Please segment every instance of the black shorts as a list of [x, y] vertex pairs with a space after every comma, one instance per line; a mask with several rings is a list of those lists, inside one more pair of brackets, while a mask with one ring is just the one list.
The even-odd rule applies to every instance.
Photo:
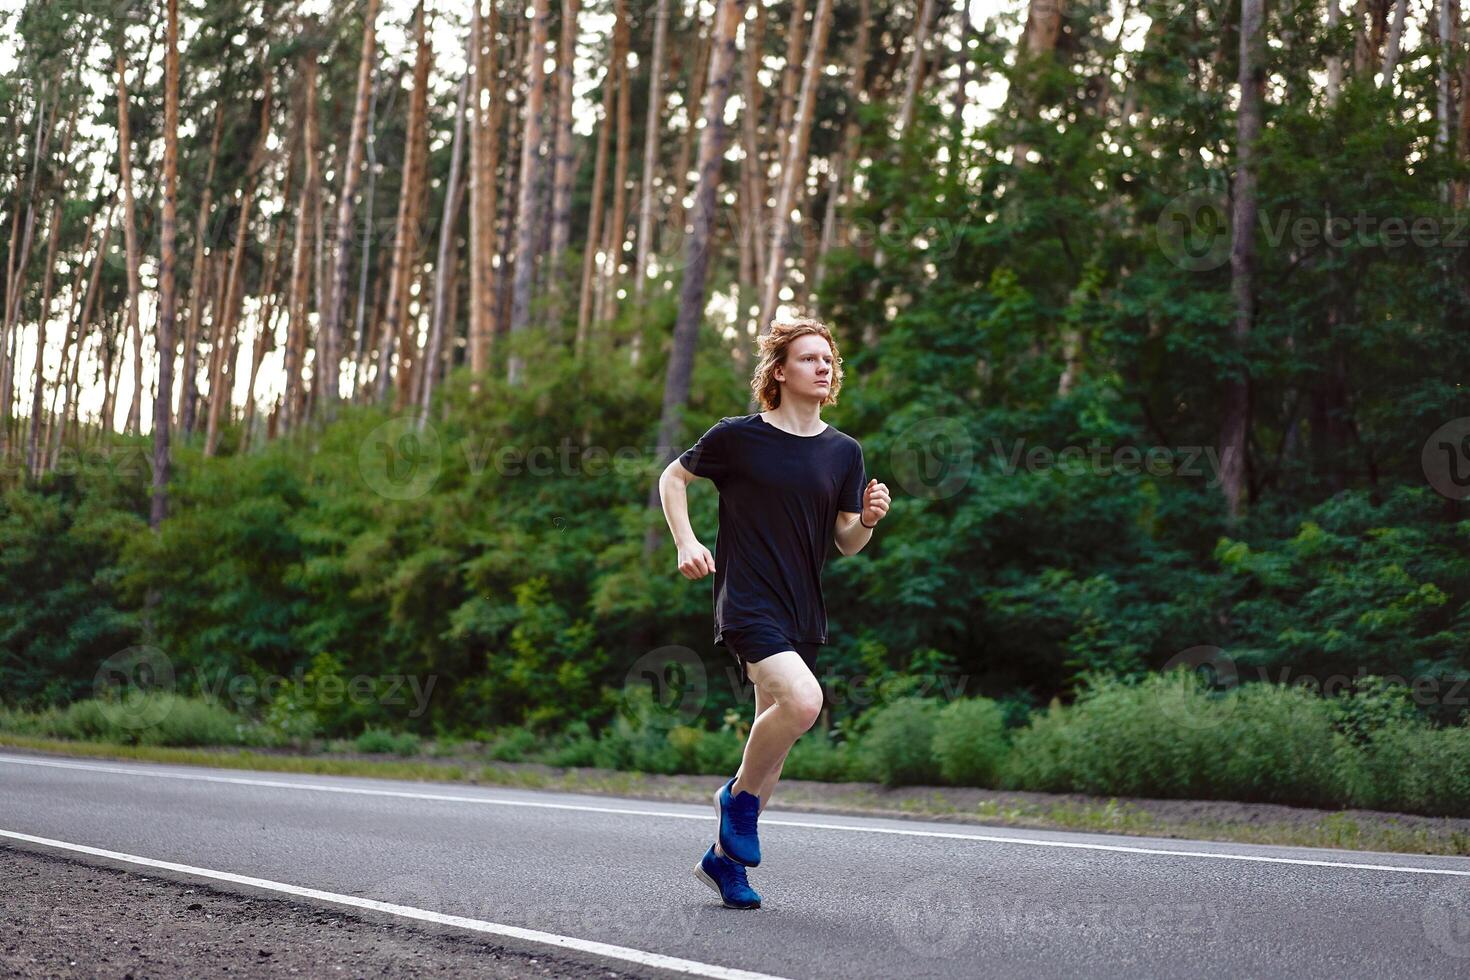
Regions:
[[743, 685], [751, 684], [745, 664], [760, 661], [778, 653], [791, 650], [797, 651], [815, 677], [816, 673], [816, 657], [823, 644], [815, 642], [798, 642], [788, 640], [778, 628], [765, 625], [729, 627], [723, 629], [716, 644], [726, 646], [741, 668], [741, 681]]

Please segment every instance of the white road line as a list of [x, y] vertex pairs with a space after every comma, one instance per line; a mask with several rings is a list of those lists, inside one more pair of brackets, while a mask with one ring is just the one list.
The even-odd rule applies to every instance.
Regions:
[[[1347, 869], [1470, 877], [1470, 870], [1385, 864], [1374, 864], [1236, 853], [1170, 849], [997, 835], [867, 826], [774, 818], [762, 815], [762, 826], [779, 826], [1071, 849]], [[82, 763], [41, 760], [0, 755], [0, 763], [83, 770], [129, 775], [324, 792], [516, 807], [526, 807], [633, 815], [705, 821], [712, 818], [706, 813], [683, 813], [671, 811], [501, 799], [318, 784], [302, 782], [170, 772]]]
[[151, 868], [163, 869], [204, 878], [244, 885], [314, 900], [378, 911], [402, 917], [554, 946], [641, 965], [722, 980], [783, 980], [771, 975], [720, 966], [601, 942], [448, 914], [243, 875], [161, 860], [0, 829], [1, 837]]

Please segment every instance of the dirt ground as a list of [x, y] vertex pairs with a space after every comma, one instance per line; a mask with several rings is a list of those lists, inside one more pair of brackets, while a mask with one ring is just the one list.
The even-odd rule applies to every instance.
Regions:
[[557, 951], [521, 949], [454, 930], [371, 918], [273, 897], [254, 897], [149, 874], [90, 865], [65, 857], [0, 844], [0, 920], [0, 978], [33, 978], [270, 977], [384, 977], [471, 976], [495, 978], [621, 978], [665, 975], [575, 962]]

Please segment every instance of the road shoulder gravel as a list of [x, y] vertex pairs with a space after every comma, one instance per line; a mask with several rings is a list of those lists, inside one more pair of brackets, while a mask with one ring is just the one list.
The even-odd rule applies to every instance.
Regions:
[[6, 928], [0, 941], [0, 976], [17, 978], [272, 977], [385, 977], [470, 976], [493, 978], [570, 978], [580, 980], [674, 976], [666, 972], [580, 961], [561, 952], [478, 937], [451, 927], [405, 922], [384, 914], [352, 912], [265, 895], [236, 893], [204, 884], [95, 864], [24, 847], [0, 844], [0, 872]]

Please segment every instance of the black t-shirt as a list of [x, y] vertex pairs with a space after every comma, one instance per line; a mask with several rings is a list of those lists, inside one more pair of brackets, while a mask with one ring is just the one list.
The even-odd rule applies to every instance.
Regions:
[[862, 449], [858, 441], [830, 425], [814, 436], [800, 436], [776, 427], [757, 414], [722, 418], [679, 458], [682, 465], [692, 473], [713, 480], [719, 494], [719, 521], [715, 551], [714, 600], [715, 643], [722, 646], [724, 629], [759, 624], [775, 626], [791, 642], [827, 643], [827, 620], [819, 576], [833, 540], [838, 512], [860, 513], [866, 480]]

